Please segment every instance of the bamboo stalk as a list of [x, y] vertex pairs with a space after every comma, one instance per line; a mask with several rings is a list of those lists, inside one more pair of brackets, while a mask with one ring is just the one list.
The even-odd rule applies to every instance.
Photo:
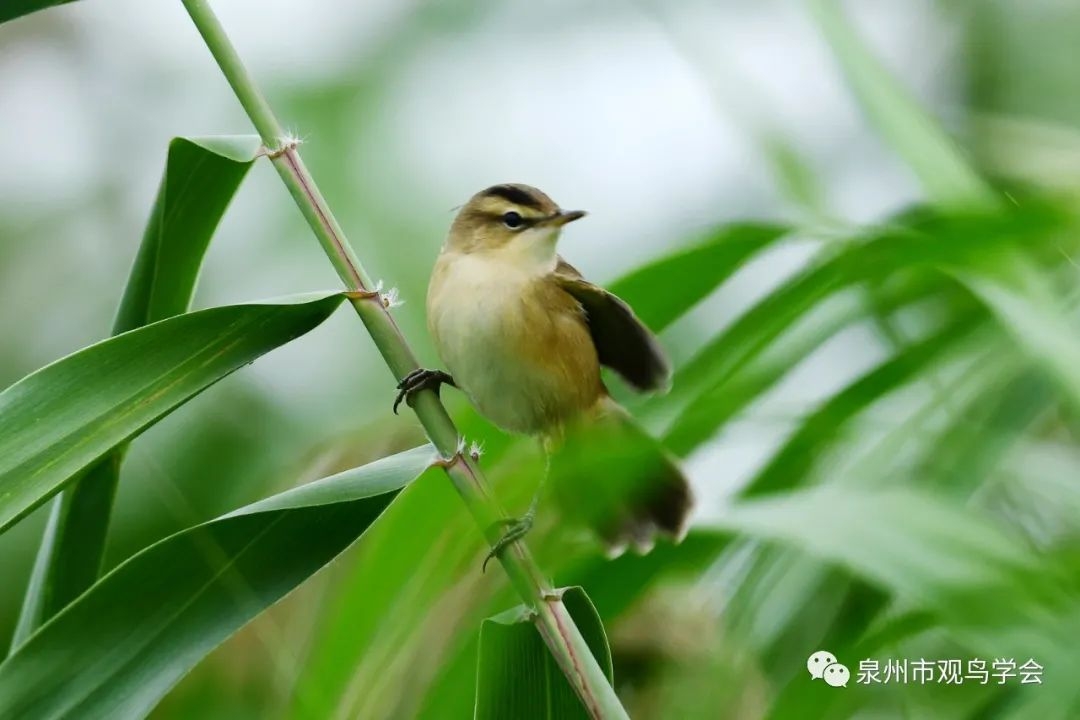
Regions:
[[[286, 137], [283, 130], [206, 0], [183, 0], [184, 6], [263, 141], [272, 162], [348, 291], [353, 305], [394, 376], [399, 380], [418, 367], [418, 361], [369, 279], [300, 156], [295, 142]], [[521, 539], [507, 548], [498, 558], [520, 598], [534, 611], [537, 628], [558, 664], [594, 719], [629, 718], [562, 602], [558, 598]], [[498, 541], [502, 531], [497, 521], [506, 518], [476, 462], [460, 451], [458, 431], [436, 395], [428, 390], [415, 397], [414, 409], [430, 440], [446, 459], [445, 471], [490, 545]]]

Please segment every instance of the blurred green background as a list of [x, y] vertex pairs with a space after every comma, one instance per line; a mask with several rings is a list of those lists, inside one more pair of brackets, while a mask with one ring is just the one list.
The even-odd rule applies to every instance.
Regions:
[[[1075, 92], [1080, 5], [1062, 0], [845, 3], [852, 25], [897, 81], [958, 141], [961, 157], [1020, 206], [1020, 220], [985, 223], [903, 213], [927, 199], [918, 171], [857, 102], [814, 15], [800, 2], [306, 3], [216, 3], [221, 20], [283, 121], [304, 140], [303, 155], [370, 273], [406, 299], [395, 315], [426, 365], [438, 364], [424, 331], [425, 281], [455, 207], [486, 184], [526, 181], [591, 216], [567, 231], [560, 251], [589, 278], [608, 284], [646, 261], [708, 238], [716, 227], [741, 220], [771, 221], [792, 228], [661, 336], [692, 390], [634, 406], [649, 427], [678, 446], [699, 499], [696, 534], [643, 560], [600, 561], [588, 541], [537, 528], [540, 561], [561, 581], [582, 581], [609, 626], [618, 688], [633, 718], [1075, 716], [1075, 675], [1048, 665], [1043, 687], [915, 686], [824, 688], [805, 677], [805, 657], [825, 643], [854, 669], [856, 657], [989, 657], [996, 646], [957, 621], [965, 607], [1013, 617], [1018, 629], [1001, 648], [1043, 648], [1054, 640], [1021, 600], [904, 594], [929, 567], [955, 580], [967, 567], [932, 541], [955, 542], [930, 505], [836, 493], [756, 518], [732, 520], [728, 501], [752, 480], [775, 492], [812, 485], [930, 489], [1065, 574], [1076, 568], [1080, 418], [1053, 359], [1042, 363], [1021, 329], [991, 322], [969, 292], [891, 254], [839, 298], [809, 297], [800, 316], [761, 310], [785, 338], [736, 366], [701, 352], [776, 289], [793, 286], [807, 269], [871, 240], [885, 221], [981, 256], [977, 240], [1005, 236], [1033, 261], [1057, 319], [1076, 332], [1077, 238], [1073, 208], [1080, 181], [1080, 96]], [[0, 198], [0, 387], [106, 335], [148, 215], [171, 136], [248, 133], [250, 126], [179, 4], [90, 0], [0, 25], [0, 137], [5, 138]], [[470, 716], [479, 618], [513, 604], [498, 573], [480, 575], [481, 542], [445, 481], [431, 477], [402, 495], [372, 534], [202, 662], [159, 706], [152, 718], [449, 718]], [[391, 415], [392, 380], [355, 316], [341, 311], [322, 327], [214, 387], [140, 437], [125, 463], [108, 554], [112, 565], [156, 539], [276, 491], [422, 442], [412, 414]], [[269, 164], [257, 163], [229, 209], [206, 258], [196, 308], [339, 285]], [[44, 520], [41, 511], [0, 537], [0, 647], [11, 634]], [[513, 448], [448, 391], [452, 411], [489, 449], [500, 493], [510, 508], [523, 508], [531, 488], [513, 483]], [[909, 349], [970, 332], [970, 339], [931, 360]], [[682, 415], [691, 403], [719, 415], [696, 425]], [[976, 541], [963, 563], [984, 565]], [[1060, 588], [1079, 606], [1071, 578]], [[831, 529], [832, 545], [813, 526]]]

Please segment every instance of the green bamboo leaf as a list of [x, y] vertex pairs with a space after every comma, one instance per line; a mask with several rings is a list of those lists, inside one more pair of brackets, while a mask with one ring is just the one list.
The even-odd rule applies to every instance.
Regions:
[[8, 0], [7, 2], [0, 4], [0, 23], [8, 21], [33, 12], [55, 6], [74, 2], [74, 0]]
[[[812, 0], [812, 10], [841, 63], [856, 94], [874, 123], [898, 153], [918, 175], [929, 196], [939, 203], [954, 206], [994, 206], [997, 201], [992, 191], [969, 166], [953, 142], [895, 81], [865, 47], [845, 20], [835, 0]], [[1080, 375], [1076, 370], [1080, 361], [1080, 345], [1070, 341], [1074, 334], [1073, 329], [1039, 293], [1026, 292], [990, 276], [958, 273], [958, 277], [995, 313], [1002, 324], [1019, 339], [1034, 361], [1046, 367], [1074, 403], [1080, 398]], [[1029, 281], [1036, 273], [1028, 257], [1010, 253], [1008, 274]], [[1020, 282], [1022, 290], [1037, 289], [1037, 283]]]
[[29, 638], [13, 655], [0, 665], [0, 717], [32, 718], [36, 720], [137, 718], [145, 716], [179, 679], [216, 646], [343, 551], [371, 525], [402, 487], [425, 471], [435, 456], [433, 447], [426, 445], [279, 494], [164, 539], [125, 561]]
[[[916, 482], [931, 483], [958, 497], [967, 497], [976, 491], [1004, 465], [1013, 447], [1022, 440], [1031, 425], [1051, 407], [1058, 398], [1049, 379], [1037, 371], [1027, 370], [1019, 372], [995, 369], [988, 381], [977, 377], [981, 391], [957, 411], [951, 421], [925, 450]], [[1010, 355], [1002, 351], [992, 359], [999, 363]], [[954, 402], [961, 398], [949, 398]]]
[[789, 232], [791, 228], [787, 226], [762, 223], [740, 223], [721, 228], [697, 245], [681, 250], [638, 268], [613, 283], [609, 289], [632, 306], [641, 320], [658, 333], [707, 296], [741, 267], [749, 259]]
[[[965, 502], [980, 488], [989, 489], [985, 484], [992, 471], [1000, 468], [1008, 447], [1019, 440], [1025, 428], [1051, 399], [1051, 382], [1029, 370], [1014, 379], [1016, 361], [1007, 351], [992, 348], [979, 349], [987, 354], [987, 360], [950, 385], [948, 402], [962, 404], [953, 411], [954, 419], [920, 453], [925, 459], [911, 471], [913, 482], [947, 495], [946, 501]], [[864, 621], [853, 625], [850, 612], [838, 612], [816, 645], [829, 648], [839, 658], [870, 658], [890, 654], [904, 637], [940, 628], [940, 618], [923, 608], [901, 615], [900, 621], [889, 619], [896, 616], [896, 605], [888, 594], [866, 580], [853, 579], [844, 593], [842, 608], [857, 608]], [[888, 437], [851, 473], [858, 478], [861, 491], [895, 483], [896, 477], [880, 477], [880, 469], [894, 463], [899, 442], [912, 445], [912, 427], [905, 423], [891, 430]], [[831, 716], [822, 703], [830, 698], [798, 680], [789, 682], [778, 697], [772, 715], [782, 718], [798, 709], [819, 717]], [[827, 568], [808, 561], [803, 553], [793, 549], [768, 549], [797, 563], [799, 568], [816, 567], [823, 579], [830, 573]], [[791, 616], [787, 634], [777, 640], [778, 649], [799, 635], [806, 622], [802, 616]], [[967, 403], [963, 403], [965, 383], [980, 389]], [[839, 583], [823, 583], [822, 591], [836, 593]], [[913, 425], [925, 428], [926, 412], [920, 412]], [[941, 402], [930, 402], [925, 410], [941, 412]], [[774, 581], [766, 592], [784, 592]], [[1034, 494], [1025, 482], [1024, 497]], [[753, 599], [748, 599], [747, 605], [753, 608]]]
[[983, 316], [976, 312], [968, 312], [937, 331], [883, 362], [832, 397], [818, 409], [808, 416], [741, 493], [747, 496], [767, 493], [794, 487], [805, 482], [815, 464], [829, 447], [837, 441], [850, 421], [878, 400], [908, 383], [920, 380], [928, 369], [952, 353], [963, 350], [979, 327]]
[[[812, 0], [811, 8], [843, 67], [856, 95], [879, 130], [919, 177], [929, 196], [938, 203], [956, 206], [994, 206], [998, 202], [992, 191], [968, 165], [954, 144], [931, 117], [911, 99], [864, 46], [844, 18], [835, 0]], [[1070, 341], [1075, 332], [1048, 299], [1041, 296], [1034, 266], [1029, 257], [1011, 252], [1007, 257], [1009, 267], [1004, 273], [1020, 283], [1002, 282], [1000, 277], [961, 272], [956, 274], [996, 315], [1009, 332], [1013, 333], [1036, 362], [1046, 367], [1074, 404], [1080, 396], [1080, 375], [1075, 371], [1080, 358], [1080, 345]]]
[[810, 8], [839, 62], [854, 93], [871, 121], [897, 153], [905, 160], [918, 177], [932, 201], [954, 207], [993, 206], [997, 201], [993, 192], [969, 165], [953, 142], [938, 125], [896, 81], [866, 47], [845, 18], [836, 0], [810, 0]]
[[212, 137], [174, 138], [169, 145], [164, 173], [137, 256], [128, 280], [114, 326], [114, 335], [188, 311], [201, 264], [213, 234], [234, 194], [259, 153], [261, 142], [257, 136], [222, 136]]
[[[840, 297], [834, 302], [822, 302], [818, 307], [792, 322], [776, 341], [765, 347], [754, 362], [743, 366], [703, 392], [689, 403], [664, 434], [663, 443], [677, 455], [685, 456], [711, 437], [740, 411], [771, 388], [802, 360], [845, 327], [862, 318], [866, 311], [861, 302], [852, 297]], [[883, 296], [880, 310], [890, 312], [896, 310], [902, 303], [912, 299], [910, 291]]]
[[1045, 286], [1036, 278], [1034, 268], [1019, 255], [1017, 261], [1010, 268], [1010, 274], [1022, 277], [1021, 283], [1008, 282], [989, 273], [956, 272], [956, 276], [992, 311], [999, 322], [1018, 342], [1021, 349], [1037, 364], [1042, 366], [1056, 381], [1067, 399], [1076, 407], [1080, 407], [1080, 343], [1077, 339], [1077, 327], [1042, 290]]
[[[174, 138], [169, 145], [164, 173], [151, 214], [111, 332], [116, 335], [187, 311], [206, 250], [222, 215], [258, 154], [261, 143], [257, 136]], [[54, 500], [11, 645], [15, 648], [38, 626], [91, 585], [99, 575], [124, 449], [119, 446]]]
[[[1032, 551], [1023, 539], [959, 502], [927, 492], [907, 488], [863, 489], [853, 482], [823, 486], [738, 502], [723, 509], [710, 527], [792, 547], [841, 567], [885, 590], [906, 607], [932, 612], [971, 647], [990, 654], [1006, 653], [1063, 660], [1067, 653], [1056, 633], [1075, 622], [1077, 607], [1063, 568]], [[1041, 627], [1048, 634], [1018, 632], [1033, 626]]]
[[[519, 606], [499, 615], [485, 620], [481, 627], [476, 688], [475, 720], [502, 720], [506, 718], [525, 720], [556, 718], [569, 720], [590, 717], [545, 646], [525, 607]], [[607, 677], [609, 682], [613, 681], [611, 658], [602, 622], [588, 597], [580, 587], [571, 587], [564, 590], [563, 601]]]
[[[981, 315], [970, 312], [906, 348], [851, 383], [803, 420], [797, 429], [740, 493], [744, 497], [787, 490], [817, 481], [812, 471], [843, 434], [852, 420], [880, 400], [898, 389], [927, 375], [929, 369], [943, 357], [969, 346], [968, 337], [977, 326]], [[798, 605], [784, 600], [816, 595], [823, 604], [839, 607], [846, 598], [868, 613], [884, 604], [886, 597], [879, 589], [838, 577], [829, 568], [808, 562], [792, 549], [770, 547], [755, 550], [755, 560], [748, 574], [731, 598], [728, 617], [749, 627], [767, 627], [771, 635], [759, 635], [758, 640], [764, 647], [789, 645], [802, 629]], [[846, 472], [835, 484], [846, 486], [853, 481]], [[844, 645], [830, 635], [834, 652]], [[832, 628], [824, 621], [820, 630], [824, 634]], [[850, 623], [840, 623], [841, 630], [849, 628]], [[762, 613], [769, 613], [768, 620], [761, 620]], [[877, 473], [881, 464], [870, 469]], [[749, 542], [743, 537], [744, 550]]]
[[342, 300], [342, 295], [322, 293], [254, 304], [220, 307], [171, 318], [90, 346], [35, 372], [0, 393], [0, 531], [7, 528], [122, 443], [129, 440], [167, 412], [259, 356], [306, 333], [326, 319]]
[[[869, 230], [863, 239], [826, 252], [812, 264], [760, 300], [703, 347], [675, 374], [670, 395], [649, 401], [663, 419], [664, 431], [688, 450], [709, 430], [707, 398], [723, 392], [725, 384], [740, 377], [743, 369], [756, 362], [782, 336], [839, 293], [852, 287], [873, 285], [885, 296], [895, 293], [897, 303], [913, 302], [950, 286], [940, 278], [943, 271], [968, 266], [976, 259], [1009, 254], [1020, 245], [1032, 255], [1045, 249], [1064, 223], [1059, 210], [1034, 203], [1011, 212], [964, 215], [945, 215], [924, 209], [910, 211], [892, 224]], [[811, 345], [827, 338], [821, 336], [804, 340]], [[822, 324], [836, 326], [834, 320]], [[901, 284], [891, 288], [886, 283]]]

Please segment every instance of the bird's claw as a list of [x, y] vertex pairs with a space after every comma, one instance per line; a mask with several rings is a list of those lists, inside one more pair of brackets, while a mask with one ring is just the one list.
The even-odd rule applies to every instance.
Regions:
[[397, 386], [398, 392], [393, 405], [393, 412], [397, 415], [400, 404], [417, 392], [427, 389], [431, 389], [438, 395], [441, 384], [448, 384], [456, 387], [454, 380], [449, 374], [443, 371], [419, 368], [406, 375]]
[[486, 572], [486, 567], [489, 561], [498, 556], [510, 545], [525, 536], [533, 526], [535, 518], [535, 510], [531, 508], [526, 514], [519, 518], [508, 518], [497, 521], [493, 524], [500, 526], [507, 526], [507, 530], [503, 535], [494, 545], [485, 558], [482, 565], [482, 572]]

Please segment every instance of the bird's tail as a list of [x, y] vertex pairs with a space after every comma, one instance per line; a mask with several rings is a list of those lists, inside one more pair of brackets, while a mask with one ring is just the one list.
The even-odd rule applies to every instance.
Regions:
[[646, 552], [652, 548], [657, 534], [679, 542], [685, 534], [687, 521], [693, 502], [689, 484], [674, 458], [653, 438], [637, 425], [627, 411], [606, 395], [583, 421], [568, 428], [564, 436], [552, 450], [550, 472], [555, 492], [565, 511], [581, 520], [594, 529], [614, 555], [631, 545], [639, 552]]

